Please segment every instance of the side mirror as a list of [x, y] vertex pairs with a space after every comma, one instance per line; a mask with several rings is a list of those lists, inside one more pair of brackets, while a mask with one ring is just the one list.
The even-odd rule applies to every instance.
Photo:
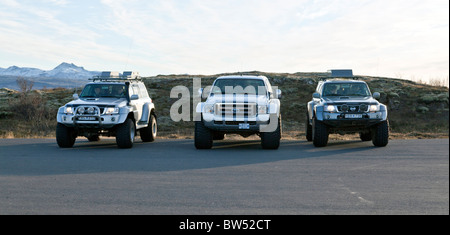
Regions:
[[372, 96], [373, 96], [373, 98], [377, 100], [380, 99], [380, 93], [378, 92], [374, 92]]
[[75, 100], [79, 99], [79, 95], [76, 93], [73, 94], [73, 99]]
[[313, 98], [318, 99], [320, 98], [320, 94], [316, 92], [314, 92], [312, 96]]
[[135, 94], [131, 96], [130, 99], [131, 100], [138, 100], [139, 98], [140, 97], [136, 94]]
[[282, 93], [280, 89], [276, 89], [276, 95], [277, 99], [281, 99], [282, 97]]
[[204, 98], [203, 97], [203, 91], [204, 89], [203, 88], [199, 88], [198, 91], [198, 97]]

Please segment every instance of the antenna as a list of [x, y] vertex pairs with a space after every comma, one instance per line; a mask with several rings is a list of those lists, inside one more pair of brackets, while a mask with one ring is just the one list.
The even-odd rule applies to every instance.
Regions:
[[127, 55], [127, 57], [125, 65], [124, 71], [128, 69], [128, 64], [131, 52], [131, 50], [133, 43], [133, 39], [131, 39], [128, 52]]

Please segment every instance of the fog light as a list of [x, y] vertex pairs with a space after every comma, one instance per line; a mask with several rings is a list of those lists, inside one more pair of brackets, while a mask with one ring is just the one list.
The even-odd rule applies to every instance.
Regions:
[[112, 117], [111, 120], [113, 123], [115, 121], [115, 117]]
[[341, 106], [341, 110], [344, 112], [347, 112], [349, 108], [348, 105], [345, 104]]
[[327, 115], [326, 118], [329, 119], [330, 119], [330, 115]]

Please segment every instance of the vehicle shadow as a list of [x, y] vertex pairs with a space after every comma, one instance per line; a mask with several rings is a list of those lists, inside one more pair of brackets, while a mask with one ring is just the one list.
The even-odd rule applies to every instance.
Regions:
[[262, 148], [259, 140], [231, 140], [215, 141], [212, 149], [204, 150], [195, 149], [193, 140], [182, 140], [178, 139], [160, 140], [149, 143], [137, 141], [131, 149], [118, 149], [114, 139], [103, 139], [97, 142], [90, 142], [86, 140], [78, 139], [73, 148], [59, 148], [53, 139], [40, 139], [24, 140], [11, 139], [9, 140], [0, 140], [0, 175], [40, 175], [73, 174], [108, 172], [161, 172], [191, 170], [275, 162], [288, 160], [327, 157], [339, 157], [355, 155], [358, 151], [360, 156], [364, 156], [364, 151], [370, 151], [374, 149], [372, 142], [348, 141], [330, 142], [329, 146], [321, 148], [314, 147], [311, 142], [299, 140], [283, 140], [278, 150], [266, 150]]

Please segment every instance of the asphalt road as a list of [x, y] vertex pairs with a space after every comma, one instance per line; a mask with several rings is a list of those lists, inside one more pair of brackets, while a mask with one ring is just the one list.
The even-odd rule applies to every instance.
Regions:
[[391, 140], [386, 148], [374, 148], [371, 142], [349, 141], [332, 141], [326, 148], [317, 148], [305, 141], [283, 141], [279, 150], [262, 150], [259, 141], [249, 140], [238, 141], [232, 140], [216, 142], [212, 150], [195, 150], [193, 140], [158, 140], [153, 143], [137, 142], [132, 149], [118, 149], [113, 138], [91, 143], [81, 137], [71, 149], [59, 149], [54, 139], [0, 139], [0, 214], [170, 214], [187, 215], [205, 214], [220, 215], [235, 214], [254, 215], [293, 214], [297, 215], [332, 214], [449, 214], [449, 139], [415, 140]]

